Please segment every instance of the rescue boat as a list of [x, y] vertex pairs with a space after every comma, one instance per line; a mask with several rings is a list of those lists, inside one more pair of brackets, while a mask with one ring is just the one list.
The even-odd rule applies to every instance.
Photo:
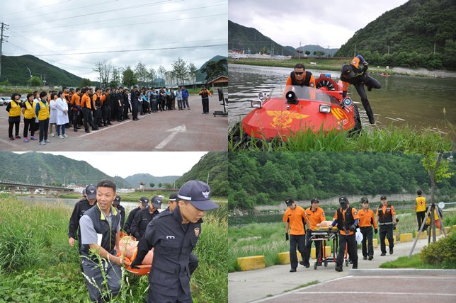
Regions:
[[260, 140], [270, 140], [277, 138], [285, 141], [299, 133], [310, 130], [316, 133], [322, 131], [326, 133], [333, 130], [340, 131], [346, 131], [351, 133], [360, 131], [362, 127], [358, 109], [350, 98], [342, 99], [342, 83], [337, 83], [327, 74], [322, 74], [316, 81], [316, 87], [298, 86], [287, 87], [282, 91], [272, 92], [268, 94], [260, 93], [257, 100], [251, 100], [252, 111], [230, 130], [231, 136], [234, 144], [240, 146], [244, 142], [250, 142], [252, 138]]

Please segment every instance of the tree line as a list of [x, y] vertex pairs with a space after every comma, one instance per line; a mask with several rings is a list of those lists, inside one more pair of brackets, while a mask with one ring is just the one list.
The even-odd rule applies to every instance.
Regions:
[[[430, 186], [430, 179], [427, 171], [423, 164], [423, 157], [416, 154], [375, 153], [302, 153], [284, 152], [278, 153], [256, 152], [229, 153], [229, 208], [252, 208], [257, 205], [275, 204], [290, 196], [300, 200], [316, 198], [323, 199], [341, 195], [366, 195], [408, 193], [415, 193], [418, 188], [429, 194]], [[456, 176], [453, 175], [437, 184], [437, 197], [456, 197]], [[456, 171], [456, 163], [445, 160], [451, 173]]]

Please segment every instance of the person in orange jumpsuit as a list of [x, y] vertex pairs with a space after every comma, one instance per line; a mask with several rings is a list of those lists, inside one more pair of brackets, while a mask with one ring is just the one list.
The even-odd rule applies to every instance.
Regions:
[[[325, 214], [323, 209], [319, 207], [319, 199], [311, 199], [311, 206], [305, 211], [309, 224], [308, 228], [306, 232], [306, 255], [307, 259], [302, 264], [308, 268], [310, 265], [309, 260], [311, 252], [311, 247], [312, 243], [311, 238], [312, 232], [316, 229], [317, 225], [326, 220]], [[316, 255], [318, 260], [320, 259], [319, 256], [322, 256], [322, 241], [315, 241]], [[321, 261], [316, 264], [321, 266]]]
[[288, 207], [283, 216], [283, 220], [286, 224], [286, 240], [290, 240], [290, 259], [291, 267], [290, 272], [295, 272], [298, 265], [298, 261], [296, 251], [296, 246], [300, 253], [303, 261], [305, 262], [307, 259], [305, 247], [305, 230], [304, 226], [307, 222], [305, 211], [302, 207], [296, 205], [292, 198], [288, 198], [284, 201]]
[[353, 58], [350, 64], [343, 65], [340, 78], [343, 83], [343, 97], [344, 99], [347, 95], [348, 88], [350, 84], [354, 85], [361, 99], [362, 104], [366, 111], [370, 123], [373, 124], [375, 123], [374, 115], [370, 106], [370, 104], [367, 98], [367, 95], [364, 89], [364, 85], [368, 86], [368, 91], [372, 91], [372, 88], [380, 89], [381, 85], [379, 81], [369, 76], [366, 72], [368, 68], [368, 64], [365, 60], [361, 55], [357, 55], [357, 56]]
[[377, 223], [375, 219], [375, 215], [373, 211], [369, 207], [369, 202], [366, 197], [361, 198], [362, 205], [362, 209], [358, 211], [359, 219], [359, 224], [360, 230], [363, 236], [362, 245], [362, 249], [363, 259], [366, 260], [368, 259], [372, 261], [374, 253], [373, 246], [373, 240], [372, 227], [373, 225], [376, 235], [378, 231]]

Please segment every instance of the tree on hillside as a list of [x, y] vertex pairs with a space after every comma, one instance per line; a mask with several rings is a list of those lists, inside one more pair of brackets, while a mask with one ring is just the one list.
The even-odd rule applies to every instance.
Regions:
[[43, 86], [43, 83], [40, 77], [36, 76], [34, 76], [28, 81], [29, 83], [29, 85], [35, 87], [39, 87]]
[[144, 85], [147, 80], [148, 74], [147, 68], [144, 63], [139, 62], [135, 68], [135, 76], [138, 81], [141, 85]]
[[159, 183], [158, 186], [160, 189], [162, 187], [162, 183]]
[[173, 75], [176, 79], [177, 80], [177, 84], [179, 85], [183, 83], [188, 74], [188, 69], [187, 64], [183, 59], [179, 57], [178, 60], [172, 63], [173, 71], [172, 70]]
[[309, 50], [306, 50], [305, 53], [308, 57], [311, 53]]
[[157, 77], [157, 74], [154, 68], [151, 68], [148, 73], [148, 82], [153, 86], [154, 86], [154, 82]]
[[206, 73], [206, 81], [208, 81], [222, 75], [227, 75], [227, 59], [222, 59], [218, 61], [212, 61], [208, 62], [206, 66], [201, 69], [201, 71]]
[[188, 68], [189, 72], [188, 75], [190, 76], [190, 80], [192, 83], [196, 82], [196, 79], [197, 69], [193, 63], [189, 63]]
[[[158, 71], [157, 71], [160, 78], [164, 80], [165, 80], [166, 75], [167, 71], [163, 66], [159, 66]], [[164, 85], [166, 84], [165, 82]]]
[[134, 73], [130, 67], [128, 65], [122, 73], [122, 80], [123, 84], [129, 88], [137, 83], [137, 79]]
[[102, 62], [100, 61], [95, 64], [95, 68], [93, 70], [97, 72], [99, 75], [99, 80], [102, 87], [108, 87], [113, 67], [111, 64], [107, 63], [106, 59], [105, 61]]
[[82, 78], [79, 86], [80, 88], [84, 87], [88, 87], [93, 85], [92, 84], [91, 80], [86, 78]]
[[149, 184], [151, 188], [154, 188], [155, 184], [151, 182], [149, 183], [151, 184]]
[[116, 67], [113, 67], [112, 70], [112, 72], [110, 86], [113, 87], [117, 87], [119, 86], [121, 82], [121, 78], [120, 69]]

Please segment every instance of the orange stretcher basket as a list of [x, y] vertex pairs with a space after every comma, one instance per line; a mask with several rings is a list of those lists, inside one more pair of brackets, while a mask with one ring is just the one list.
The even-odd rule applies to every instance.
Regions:
[[[138, 265], [139, 269], [133, 268], [130, 267], [130, 265], [135, 259], [137, 254], [137, 250], [135, 250], [133, 255], [130, 259], [126, 257], [125, 258], [126, 264], [125, 269], [129, 272], [136, 275], [145, 275], [149, 274], [151, 267], [151, 265]], [[120, 252], [119, 254], [118, 252], [117, 256], [121, 256]]]

